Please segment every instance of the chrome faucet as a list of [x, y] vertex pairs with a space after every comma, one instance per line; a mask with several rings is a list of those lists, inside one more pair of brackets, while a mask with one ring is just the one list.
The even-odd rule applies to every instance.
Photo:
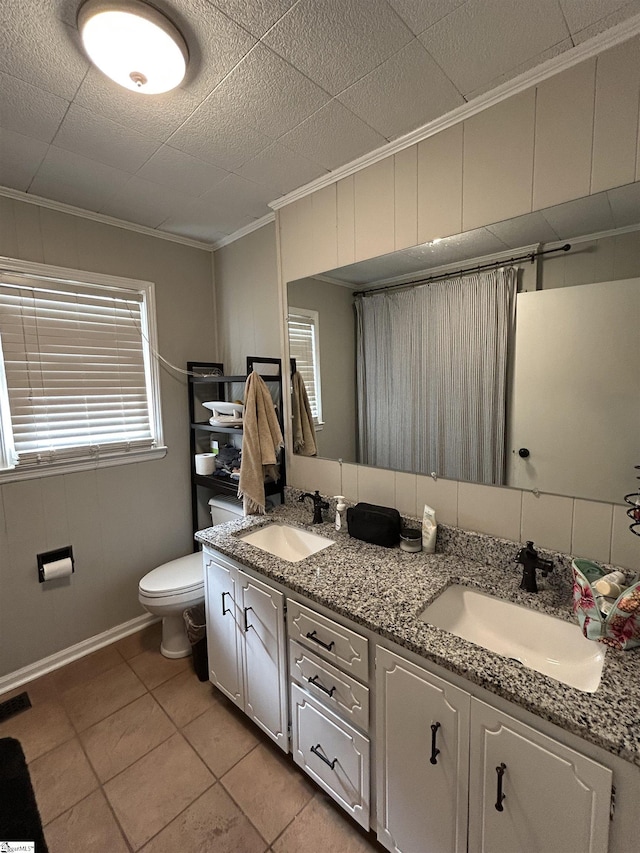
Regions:
[[521, 548], [514, 561], [523, 565], [523, 576], [520, 584], [520, 588], [528, 592], [537, 593], [538, 589], [536, 575], [536, 570], [540, 570], [544, 578], [553, 568], [553, 561], [541, 558], [536, 550], [532, 541], [527, 541], [526, 547]]
[[308, 493], [304, 493], [299, 497], [298, 501], [302, 503], [308, 496], [313, 502], [313, 509], [314, 511], [312, 523], [316, 524], [323, 523], [322, 510], [329, 508], [329, 503], [323, 500], [318, 490], [316, 490], [314, 494]]

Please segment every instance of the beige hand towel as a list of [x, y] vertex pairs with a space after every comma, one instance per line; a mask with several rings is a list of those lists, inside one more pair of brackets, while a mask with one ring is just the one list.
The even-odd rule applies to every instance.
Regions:
[[293, 430], [294, 452], [304, 456], [315, 456], [317, 452], [312, 414], [305, 385], [300, 373], [296, 370], [292, 376], [292, 424]]
[[254, 370], [247, 379], [244, 398], [243, 441], [238, 496], [243, 499], [245, 514], [264, 514], [266, 502], [264, 484], [265, 476], [271, 476], [275, 481], [280, 477], [277, 461], [278, 451], [283, 445], [283, 438], [271, 395], [264, 381]]

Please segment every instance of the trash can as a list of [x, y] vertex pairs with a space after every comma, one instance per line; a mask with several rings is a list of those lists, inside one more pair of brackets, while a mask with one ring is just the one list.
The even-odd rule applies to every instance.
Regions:
[[187, 636], [192, 647], [192, 656], [195, 673], [200, 681], [205, 681], [209, 680], [207, 644], [206, 635], [206, 623], [204, 602], [193, 607], [186, 609], [183, 614], [185, 622]]

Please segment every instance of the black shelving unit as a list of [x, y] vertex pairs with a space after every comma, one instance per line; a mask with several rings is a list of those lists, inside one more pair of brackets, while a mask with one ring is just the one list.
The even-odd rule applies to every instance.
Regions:
[[[248, 356], [246, 362], [247, 373], [243, 375], [225, 375], [223, 363], [205, 362], [187, 362], [189, 403], [192, 524], [194, 533], [201, 527], [199, 520], [198, 499], [200, 490], [207, 490], [210, 497], [221, 494], [237, 496], [238, 481], [229, 477], [200, 475], [195, 472], [195, 454], [209, 451], [212, 436], [220, 435], [220, 444], [228, 444], [232, 436], [242, 436], [242, 427], [236, 426], [225, 427], [210, 424], [205, 415], [206, 409], [200, 404], [211, 401], [232, 401], [243, 396], [246, 379], [255, 366], [273, 366], [273, 372], [260, 374], [272, 394], [280, 426], [284, 435], [283, 404], [283, 388], [282, 363], [280, 359], [254, 356]], [[278, 494], [284, 503], [284, 489], [286, 482], [285, 455], [282, 449], [279, 460], [280, 478], [277, 482], [265, 482], [265, 492], [267, 496]]]

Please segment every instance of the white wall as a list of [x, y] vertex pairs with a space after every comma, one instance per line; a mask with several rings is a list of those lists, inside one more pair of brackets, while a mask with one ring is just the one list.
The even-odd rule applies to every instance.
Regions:
[[[160, 460], [11, 483], [0, 486], [0, 677], [143, 613], [137, 598], [137, 584], [142, 575], [160, 563], [189, 552], [192, 547], [189, 475], [189, 430], [185, 378], [163, 367], [161, 371], [162, 409], [167, 456]], [[0, 255], [95, 272], [155, 281], [159, 350], [168, 360], [184, 368], [187, 360], [214, 360], [217, 355], [211, 253], [0, 196]], [[54, 585], [38, 584], [36, 553], [68, 545], [73, 547], [76, 570], [70, 581]]]

